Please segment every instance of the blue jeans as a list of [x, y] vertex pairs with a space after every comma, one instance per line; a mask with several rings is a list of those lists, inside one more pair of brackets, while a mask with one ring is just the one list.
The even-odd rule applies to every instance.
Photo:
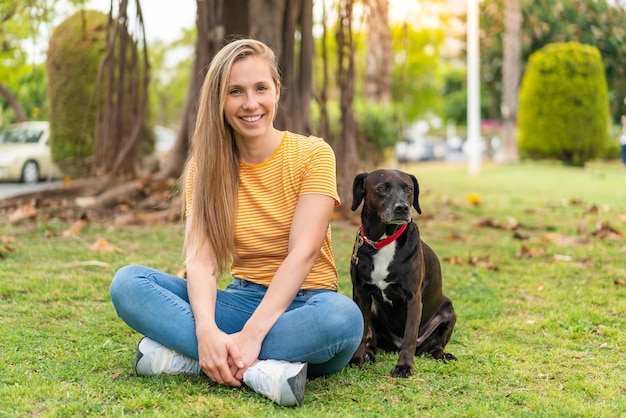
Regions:
[[[286, 312], [280, 316], [262, 343], [259, 359], [272, 359], [307, 362], [309, 377], [315, 377], [335, 373], [346, 366], [360, 343], [363, 333], [363, 318], [357, 305], [347, 296], [329, 290], [300, 290]], [[119, 316], [133, 329], [188, 357], [198, 360], [198, 346], [195, 329], [195, 323], [189, 302], [186, 280], [145, 266], [129, 265], [117, 270], [110, 287], [111, 300]], [[236, 278], [223, 290], [218, 290], [215, 317], [218, 328], [228, 334], [240, 331], [263, 298], [267, 287]]]

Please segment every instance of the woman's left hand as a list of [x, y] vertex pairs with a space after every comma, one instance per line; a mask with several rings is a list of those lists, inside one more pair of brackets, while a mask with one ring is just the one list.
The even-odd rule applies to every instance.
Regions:
[[239, 350], [244, 363], [244, 368], [238, 368], [229, 358], [229, 363], [233, 374], [237, 379], [242, 380], [243, 378], [243, 374], [247, 368], [255, 364], [258, 360], [258, 356], [260, 352], [262, 341], [258, 341], [250, 335], [246, 335], [244, 331], [243, 331], [229, 335], [236, 344]]

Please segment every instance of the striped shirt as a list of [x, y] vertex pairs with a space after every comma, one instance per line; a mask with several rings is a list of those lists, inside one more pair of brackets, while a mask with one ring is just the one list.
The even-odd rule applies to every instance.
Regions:
[[[240, 161], [240, 172], [238, 194], [238, 210], [235, 223], [235, 243], [237, 250], [231, 266], [231, 274], [236, 277], [256, 283], [268, 286], [277, 270], [287, 255], [290, 229], [299, 196], [306, 194], [320, 194], [332, 197], [336, 205], [340, 204], [336, 184], [335, 157], [331, 147], [320, 138], [303, 136], [286, 131], [280, 146], [267, 161], [257, 165], [249, 165]], [[329, 226], [319, 256], [301, 288], [306, 289], [326, 289], [337, 290], [337, 275], [331, 243], [331, 231]], [[195, 162], [191, 160], [185, 187], [187, 209], [191, 207], [193, 174], [195, 170]]]

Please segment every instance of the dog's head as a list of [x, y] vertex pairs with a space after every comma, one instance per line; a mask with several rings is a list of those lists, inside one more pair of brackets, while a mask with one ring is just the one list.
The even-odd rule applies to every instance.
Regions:
[[419, 185], [415, 176], [396, 170], [377, 170], [370, 173], [360, 173], [355, 177], [353, 185], [353, 195], [352, 210], [355, 211], [364, 200], [363, 212], [372, 213], [377, 215], [384, 224], [402, 224], [411, 220], [411, 205], [416, 209], [417, 213], [421, 214], [418, 198], [419, 194]]

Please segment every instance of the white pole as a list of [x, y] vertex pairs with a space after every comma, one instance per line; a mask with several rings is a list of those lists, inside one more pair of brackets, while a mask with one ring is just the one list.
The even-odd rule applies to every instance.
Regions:
[[470, 175], [478, 175], [480, 171], [481, 156], [480, 107], [480, 85], [479, 54], [479, 27], [478, 0], [468, 0], [467, 21], [467, 112], [467, 142], [466, 147], [468, 158], [468, 171]]

